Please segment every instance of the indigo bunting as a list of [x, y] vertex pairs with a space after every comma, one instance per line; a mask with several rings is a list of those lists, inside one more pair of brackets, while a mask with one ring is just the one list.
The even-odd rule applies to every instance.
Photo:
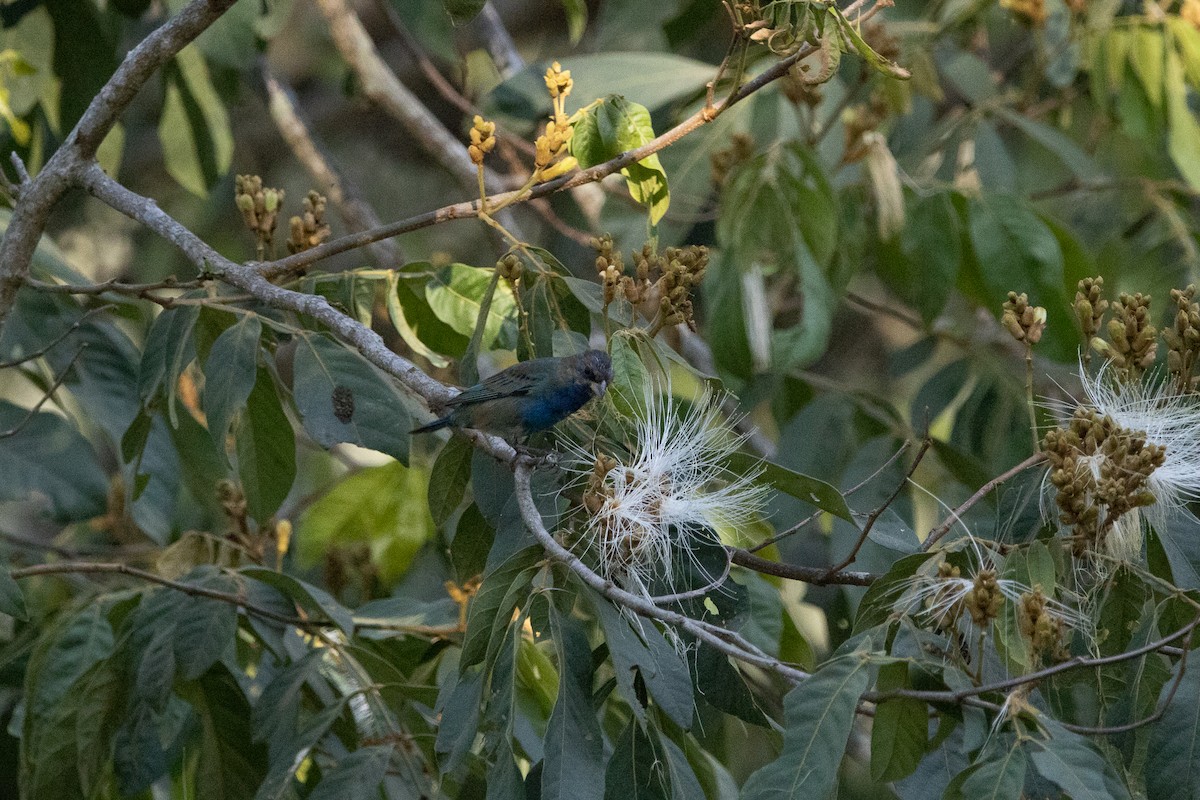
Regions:
[[613, 378], [611, 359], [604, 351], [592, 350], [575, 356], [539, 358], [516, 364], [465, 390], [445, 403], [450, 412], [440, 419], [411, 431], [418, 434], [450, 426], [473, 428], [509, 438], [521, 436], [547, 429], [579, 410], [592, 398], [602, 395]]

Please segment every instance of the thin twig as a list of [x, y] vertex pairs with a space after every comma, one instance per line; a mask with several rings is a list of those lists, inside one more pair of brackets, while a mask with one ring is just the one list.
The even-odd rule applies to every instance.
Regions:
[[826, 578], [830, 577], [840, 572], [855, 561], [858, 554], [874, 526], [885, 510], [891, 506], [900, 495], [922, 461], [932, 444], [932, 439], [926, 437], [921, 445], [904, 477], [898, 484], [890, 496], [869, 515], [854, 545], [844, 559], [837, 564], [830, 567], [827, 571]]
[[790, 565], [762, 558], [742, 548], [730, 548], [732, 562], [757, 572], [783, 578], [805, 582], [814, 585], [845, 585], [868, 586], [876, 580], [879, 576], [870, 573], [850, 571], [831, 574], [825, 568]]
[[23, 364], [42, 356], [63, 341], [72, 333], [80, 328], [88, 318], [96, 314], [114, 308], [110, 303], [86, 311], [83, 315], [53, 340], [42, 348], [20, 357], [7, 361], [0, 361], [0, 369], [5, 369]]
[[986, 483], [961, 505], [952, 511], [942, 523], [931, 531], [922, 544], [921, 549], [927, 551], [950, 531], [955, 523], [960, 521], [962, 515], [1000, 485], [1025, 470], [1043, 463], [1046, 459], [1046, 454], [1038, 452], [1032, 455], [1023, 461]]
[[67, 375], [88, 345], [83, 342], [68, 363], [55, 378], [53, 382], [38, 401], [14, 427], [4, 431], [0, 431], [0, 439], [5, 439], [16, 435], [29, 423], [35, 418], [42, 407], [53, 395], [57, 389], [61, 386]]
[[[912, 443], [906, 439], [895, 453], [891, 456], [878, 468], [868, 476], [853, 487], [841, 492], [843, 498], [849, 497], [873, 481], [905, 453]], [[796, 533], [825, 513], [823, 509], [819, 509], [788, 529], [746, 550], [750, 553], [755, 553]]]
[[672, 594], [652, 596], [650, 600], [657, 605], [666, 605], [703, 596], [720, 587], [728, 577], [731, 569], [732, 562], [727, 551], [725, 563], [721, 574], [711, 580], [704, 586], [686, 591]]

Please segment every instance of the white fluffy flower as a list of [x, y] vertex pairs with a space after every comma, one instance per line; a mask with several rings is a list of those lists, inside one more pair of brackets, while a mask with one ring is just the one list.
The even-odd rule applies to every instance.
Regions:
[[1171, 382], [1160, 377], [1150, 376], [1140, 381], [1119, 384], [1105, 367], [1093, 378], [1081, 370], [1083, 387], [1089, 404], [1099, 412], [1112, 418], [1118, 425], [1127, 430], [1144, 432], [1147, 442], [1164, 447], [1165, 462], [1149, 476], [1148, 485], [1163, 511], [1183, 506], [1186, 502], [1200, 498], [1200, 400], [1195, 395], [1176, 393]]
[[663, 387], [649, 386], [633, 427], [628, 456], [607, 456], [577, 445], [567, 445], [571, 460], [565, 468], [579, 476], [578, 483], [585, 486], [585, 506], [590, 515], [583, 527], [583, 540], [596, 559], [600, 573], [632, 592], [649, 596], [651, 586], [660, 581], [672, 585], [680, 556], [696, 561], [692, 548], [703, 542], [717, 543], [714, 527], [738, 527], [759, 516], [768, 488], [755, 483], [759, 471], [734, 477], [728, 472], [727, 463], [746, 438], [732, 430], [712, 392], [706, 390], [686, 409], [673, 398], [669, 382]]

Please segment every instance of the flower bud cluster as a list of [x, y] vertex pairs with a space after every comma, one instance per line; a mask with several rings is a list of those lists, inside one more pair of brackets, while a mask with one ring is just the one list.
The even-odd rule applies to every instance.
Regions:
[[1108, 342], [1096, 337], [1091, 340], [1091, 347], [1111, 361], [1119, 377], [1126, 381], [1138, 379], [1145, 370], [1153, 364], [1157, 354], [1157, 330], [1150, 322], [1149, 310], [1151, 295], [1122, 293], [1112, 307], [1115, 316], [1107, 322]]
[[[1078, 284], [1073, 307], [1086, 341], [1090, 342], [1102, 330], [1105, 313], [1110, 305], [1103, 295], [1103, 277], [1098, 277], [1081, 279]], [[1089, 355], [1085, 353], [1085, 361]]]
[[301, 252], [317, 246], [330, 237], [332, 228], [325, 222], [326, 198], [314, 190], [310, 190], [303, 202], [305, 212], [300, 216], [292, 216], [289, 221], [290, 235], [287, 244], [289, 253]]
[[496, 269], [502, 278], [506, 280], [509, 284], [515, 284], [520, 278], [522, 274], [522, 266], [519, 257], [514, 253], [509, 253], [496, 262]]
[[691, 298], [693, 288], [699, 285], [705, 274], [709, 258], [707, 247], [701, 246], [689, 246], [682, 248], [666, 248], [661, 261], [661, 276], [658, 282], [660, 293], [660, 318], [664, 327], [685, 323], [695, 331], [694, 309]]
[[1040, 585], [1035, 585], [1031, 591], [1021, 595], [1018, 606], [1018, 624], [1020, 632], [1026, 639], [1035, 655], [1048, 657], [1056, 661], [1065, 660], [1068, 656], [1063, 646], [1066, 630], [1066, 625], [1062, 618], [1051, 610], [1050, 602], [1044, 594]]
[[263, 250], [271, 245], [284, 195], [284, 190], [264, 187], [260, 175], [237, 175], [235, 183], [235, 201], [246, 226], [257, 238], [261, 259]]
[[1147, 486], [1151, 474], [1165, 462], [1165, 448], [1147, 441], [1146, 434], [1121, 428], [1112, 418], [1085, 407], [1078, 407], [1066, 428], [1050, 430], [1043, 440], [1043, 448], [1051, 465], [1049, 480], [1057, 488], [1056, 499], [1062, 524], [1073, 527], [1072, 542], [1076, 556], [1100, 549], [1117, 519], [1131, 510], [1153, 504], [1157, 499]]
[[1046, 326], [1047, 313], [1045, 308], [1038, 306], [1031, 306], [1025, 293], [1018, 294], [1010, 291], [1007, 299], [1004, 303], [1001, 324], [1017, 341], [1036, 344], [1041, 338]]
[[731, 135], [729, 147], [715, 152], [710, 156], [711, 172], [713, 184], [719, 187], [723, 185], [734, 167], [749, 160], [754, 154], [754, 139], [748, 134], [739, 132]]
[[1192, 373], [1200, 355], [1200, 304], [1192, 302], [1196, 292], [1196, 285], [1189, 285], [1185, 290], [1173, 289], [1170, 296], [1176, 305], [1176, 313], [1171, 326], [1163, 329], [1162, 336], [1168, 348], [1167, 357], [1168, 371], [1176, 377], [1180, 391], [1191, 391], [1193, 387]]
[[998, 616], [1004, 601], [994, 569], [985, 568], [979, 570], [975, 576], [972, 588], [964, 596], [962, 602], [965, 609], [969, 614], [973, 623], [980, 629], [984, 629]]
[[551, 180], [564, 174], [577, 166], [578, 162], [574, 157], [566, 154], [567, 147], [573, 133], [573, 128], [565, 111], [565, 101], [574, 86], [569, 70], [563, 70], [558, 62], [553, 62], [544, 75], [544, 80], [553, 102], [553, 114], [544, 131], [535, 141], [535, 176], [541, 181]]
[[[595, 266], [601, 282], [603, 290], [604, 306], [608, 306], [615, 300], [619, 293], [627, 294], [626, 285], [632, 290], [633, 279], [624, 275], [624, 266], [621, 254], [615, 248], [611, 234], [606, 234], [599, 237], [594, 237], [591, 241], [591, 245], [597, 252]], [[636, 297], [629, 301], [636, 302]]]
[[485, 156], [495, 148], [496, 142], [495, 131], [496, 127], [494, 122], [484, 120], [480, 115], [475, 115], [470, 133], [471, 144], [467, 147], [471, 162], [478, 166], [483, 164]]

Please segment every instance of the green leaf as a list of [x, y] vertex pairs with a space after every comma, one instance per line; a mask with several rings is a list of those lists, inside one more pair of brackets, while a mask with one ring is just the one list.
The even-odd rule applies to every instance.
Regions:
[[931, 324], [941, 313], [954, 287], [962, 260], [960, 219], [947, 193], [939, 193], [924, 197], [907, 194], [906, 224], [898, 236], [882, 245], [879, 255], [878, 272], [897, 292], [903, 300], [913, 305], [927, 324]]
[[655, 747], [655, 742], [647, 735], [638, 719], [631, 719], [617, 741], [605, 771], [602, 784], [604, 800], [672, 800], [671, 781], [662, 759], [661, 749]]
[[201, 399], [209, 432], [220, 454], [226, 454], [226, 436], [234, 415], [245, 406], [256, 381], [261, 324], [255, 314], [247, 314], [215, 339], [204, 365], [205, 381]]
[[29, 618], [23, 594], [19, 586], [7, 569], [0, 569], [0, 612], [23, 621]]
[[487, 0], [442, 0], [443, 6], [452, 19], [455, 25], [461, 25], [470, 21], [481, 12]]
[[546, 728], [541, 790], [541, 797], [550, 800], [562, 798], [585, 800], [604, 797], [604, 738], [592, 704], [593, 671], [590, 645], [581, 624], [552, 607], [550, 617], [552, 634], [558, 655], [559, 675], [558, 696]]
[[[655, 139], [649, 111], [646, 107], [617, 95], [609, 95], [575, 120], [573, 134], [569, 143], [571, 154], [577, 158], [582, 169], [608, 161], [624, 152], [635, 149]], [[651, 225], [656, 225], [669, 208], [670, 198], [666, 174], [656, 153], [622, 169], [629, 191], [636, 201], [648, 207]]]
[[[439, 320], [463, 336], [471, 338], [480, 314], [483, 298], [491, 281], [494, 270], [455, 263], [439, 269], [425, 284], [425, 296], [429, 307]], [[481, 352], [491, 349], [502, 335], [499, 345], [509, 346], [515, 343], [515, 327], [516, 303], [508, 284], [502, 280], [496, 287], [489, 310], [481, 344]]]
[[834, 17], [842, 34], [854, 49], [876, 70], [888, 77], [896, 79], [905, 80], [911, 77], [911, 73], [873, 50], [859, 32], [857, 24], [848, 19], [836, 6], [830, 6], [829, 11]]
[[1142, 85], [1147, 97], [1153, 106], [1158, 107], [1162, 105], [1164, 94], [1166, 44], [1162, 29], [1156, 26], [1135, 26], [1129, 62]]
[[455, 433], [448, 441], [439, 454], [431, 469], [428, 492], [428, 508], [435, 525], [439, 527], [445, 524], [462, 502], [467, 487], [470, 481], [472, 460], [474, 449], [469, 439]]
[[747, 453], [737, 452], [730, 457], [727, 467], [732, 473], [739, 475], [745, 474], [759, 464], [763, 467], [761, 480], [771, 485], [776, 489], [813, 506], [849, 522], [854, 522], [854, 518], [841, 493], [833, 485], [813, 477], [794, 471], [774, 462], [761, 460]]
[[359, 354], [324, 335], [306, 334], [299, 336], [295, 362], [294, 398], [305, 428], [317, 443], [324, 447], [346, 442], [382, 452], [404, 464], [408, 462], [411, 421], [402, 398], [390, 380], [385, 378]]
[[642, 624], [640, 632], [632, 627], [628, 619], [608, 600], [589, 592], [589, 598], [603, 629], [613, 663], [618, 688], [639, 721], [647, 718], [635, 683], [639, 674], [654, 703], [679, 727], [686, 729], [691, 727], [695, 703], [693, 693], [690, 666], [687, 659], [649, 622]]
[[195, 797], [199, 800], [236, 800], [253, 796], [265, 776], [266, 768], [265, 748], [252, 742], [251, 707], [233, 675], [222, 665], [205, 674], [199, 682], [181, 684], [180, 693], [195, 710], [199, 723], [200, 740], [195, 773]]
[[204, 197], [230, 166], [233, 153], [233, 141], [229, 118], [223, 103], [212, 85], [204, 59], [197, 47], [189, 46], [180, 51], [164, 72], [166, 91], [158, 131], [167, 170], [178, 183], [193, 194]]
[[0, 431], [10, 430], [24, 423], [19, 432], [0, 441], [0, 500], [26, 500], [35, 494], [45, 499], [51, 515], [60, 522], [84, 520], [105, 513], [107, 506], [108, 481], [91, 445], [63, 416], [47, 412], [38, 412], [28, 419], [30, 411], [0, 399]]
[[696, 693], [715, 708], [752, 724], [766, 727], [768, 723], [766, 716], [755, 701], [739, 669], [730, 662], [730, 658], [710, 645], [702, 642], [697, 645], [696, 656]]
[[341, 759], [335, 767], [324, 774], [314, 790], [308, 796], [307, 800], [377, 800], [380, 795], [380, 787], [387, 772], [394, 746], [390, 745], [374, 745], [357, 749]]
[[327, 619], [349, 636], [353, 633], [353, 618], [351, 612], [339, 603], [326, 591], [289, 575], [260, 567], [249, 567], [241, 569], [239, 573], [272, 587], [298, 604], [311, 615], [315, 612], [319, 618]]
[[531, 589], [531, 581], [538, 568], [538, 563], [544, 554], [541, 547], [531, 546], [516, 551], [498, 563], [490, 566], [484, 574], [480, 587], [471, 600], [468, 608], [467, 623], [459, 662], [462, 669], [492, 656], [500, 644], [498, 632], [503, 630], [511, 619], [513, 611], [521, 604]]
[[[211, 598], [185, 596], [173, 615], [175, 626], [175, 662], [183, 680], [195, 680], [205, 673], [211, 666], [234, 652], [238, 624], [237, 607], [227, 602]], [[198, 580], [184, 580], [188, 584], [236, 595], [240, 586], [234, 578], [221, 572], [204, 570]]]
[[[385, 297], [389, 318], [396, 330], [413, 351], [428, 360], [434, 367], [443, 368], [449, 366], [450, 360], [423, 339], [420, 332], [436, 326], [443, 336], [462, 337], [437, 319], [423, 300], [416, 295], [408, 285], [409, 281], [402, 281], [399, 272], [389, 275], [387, 291]], [[465, 339], [460, 347], [442, 343], [441, 347], [450, 355], [461, 354], [467, 345]]]
[[993, 110], [994, 114], [1054, 154], [1073, 175], [1083, 181], [1095, 180], [1102, 175], [1102, 171], [1092, 158], [1072, 139], [1055, 127], [1023, 115], [1005, 106], [997, 105]]
[[1167, 71], [1166, 96], [1168, 121], [1168, 151], [1178, 170], [1193, 188], [1200, 188], [1200, 125], [1189, 103], [1189, 92], [1184, 80], [1184, 72], [1178, 55], [1172, 50], [1167, 57]]
[[301, 565], [309, 569], [319, 564], [326, 554], [344, 542], [361, 542], [369, 545], [373, 562], [384, 585], [390, 585], [406, 572], [419, 549], [433, 536], [436, 530], [425, 498], [433, 485], [427, 485], [428, 474], [419, 469], [406, 467], [398, 462], [390, 462], [381, 466], [362, 469], [346, 476], [304, 512], [297, 527], [297, 556]]
[[454, 771], [470, 750], [476, 737], [481, 711], [481, 701], [485, 676], [482, 670], [471, 670], [459, 676], [458, 680], [443, 689], [444, 700], [440, 696], [437, 706], [442, 721], [438, 728], [434, 749], [439, 754], [439, 768], [442, 774]]
[[291, 424], [284, 413], [272, 379], [265, 368], [258, 368], [257, 378], [245, 404], [235, 437], [239, 479], [247, 500], [249, 514], [261, 524], [266, 522], [278, 509], [289, 493], [296, 474], [296, 459], [294, 435]]
[[615, 407], [626, 416], [637, 417], [642, 409], [651, 390], [649, 373], [641, 359], [631, 337], [620, 331], [613, 335], [609, 343], [609, 350], [613, 368], [613, 380], [608, 392]]
[[1163, 688], [1159, 698], [1159, 704], [1167, 702], [1175, 680], [1179, 678], [1179, 685], [1160, 719], [1153, 723], [1144, 770], [1147, 796], [1150, 800], [1163, 800], [1180, 797], [1194, 797], [1200, 789], [1200, 670], [1187, 667], [1181, 662], [1174, 666], [1171, 680]]
[[588, 16], [587, 4], [582, 0], [562, 0], [563, 8], [567, 18], [569, 40], [572, 45], [578, 44], [586, 28]]
[[969, 226], [970, 238], [978, 264], [980, 282], [987, 294], [975, 299], [998, 312], [1008, 291], [1027, 292], [1031, 303], [1047, 308], [1048, 323], [1046, 335], [1038, 346], [1040, 352], [1062, 361], [1074, 361], [1077, 357], [1076, 324], [1064, 282], [1064, 260], [1058, 241], [1053, 232], [1021, 198], [1008, 195], [986, 194], [971, 201], [969, 209]]
[[788, 693], [784, 700], [786, 724], [782, 751], [777, 759], [752, 774], [743, 788], [742, 800], [795, 800], [828, 797], [835, 786], [840, 764], [853, 723], [859, 697], [866, 690], [871, 678], [870, 662], [862, 652], [855, 652], [834, 659]]
[[164, 310], [155, 319], [147, 335], [139, 368], [138, 389], [143, 405], [150, 405], [156, 397], [163, 396], [167, 397], [169, 417], [173, 425], [177, 424], [176, 411], [176, 401], [179, 379], [185, 369], [195, 357], [193, 331], [199, 316], [199, 306], [184, 305]]
[[912, 773], [923, 757], [927, 743], [929, 723], [925, 703], [909, 698], [894, 698], [883, 702], [877, 706], [871, 734], [871, 778], [878, 782], [888, 782], [900, 779]]
[[[1052, 718], [1042, 716], [1040, 720], [1049, 737], [1039, 742], [1040, 749], [1033, 751], [1030, 757], [1034, 768], [1041, 776], [1058, 787], [1073, 800], [1125, 800], [1131, 796], [1111, 763], [1081, 735], [1070, 731]], [[1171, 775], [1173, 788], [1170, 796], [1179, 796], [1179, 774]], [[1148, 764], [1146, 773], [1148, 784], [1154, 779]]]
[[974, 800], [1020, 800], [1024, 786], [1027, 761], [1026, 754], [1019, 741], [1013, 741], [1009, 747], [978, 764], [962, 785], [962, 797]]
[[456, 528], [450, 547], [450, 553], [457, 581], [461, 584], [483, 572], [495, 535], [494, 530], [475, 503], [471, 503], [460, 516]]

